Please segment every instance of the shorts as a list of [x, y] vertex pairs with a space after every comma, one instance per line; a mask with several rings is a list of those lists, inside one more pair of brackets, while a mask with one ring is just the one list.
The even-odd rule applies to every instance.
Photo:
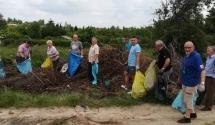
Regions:
[[198, 85], [194, 86], [195, 87], [190, 87], [182, 85], [182, 97], [184, 101], [184, 105], [186, 109], [194, 109], [193, 105], [193, 101], [194, 97], [197, 92]]
[[126, 69], [126, 73], [127, 71], [129, 75], [135, 75], [136, 71], [136, 66], [127, 66]]

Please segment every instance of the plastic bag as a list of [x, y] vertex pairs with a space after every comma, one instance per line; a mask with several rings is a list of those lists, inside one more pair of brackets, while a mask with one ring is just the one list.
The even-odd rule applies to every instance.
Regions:
[[21, 73], [22, 74], [26, 75], [27, 74], [30, 72], [32, 72], [32, 68], [31, 64], [30, 59], [29, 59], [25, 60], [25, 61], [21, 63], [17, 63], [17, 67], [18, 69]]
[[136, 72], [133, 85], [132, 86], [132, 91], [131, 96], [135, 99], [141, 98], [145, 96], [146, 95], [146, 91], [144, 87], [145, 77], [140, 71], [136, 71]]
[[79, 66], [81, 62], [83, 57], [79, 56], [80, 55], [75, 54], [72, 52], [71, 51], [69, 56], [68, 71], [71, 78], [75, 73]]
[[0, 78], [4, 78], [6, 75], [3, 69], [0, 69]]
[[[186, 112], [185, 105], [184, 107], [184, 102], [182, 96], [182, 89], [177, 96], [172, 104], [172, 108], [179, 110], [182, 114], [185, 114]], [[195, 107], [195, 104], [198, 97], [199, 96], [197, 92], [195, 96], [194, 95], [193, 103], [193, 107]]]
[[41, 66], [41, 68], [51, 68], [49, 69], [53, 70], [53, 65], [52, 60], [49, 56], [48, 59], [47, 57], [45, 61]]
[[154, 61], [152, 61], [149, 67], [145, 73], [145, 77], [146, 75], [144, 86], [147, 91], [151, 89], [155, 86], [156, 80], [156, 75], [155, 66], [154, 68], [156, 61], [155, 59]]
[[0, 69], [3, 69], [3, 63], [1, 59], [0, 60]]
[[94, 81], [91, 83], [95, 85], [96, 83], [97, 85], [97, 76], [96, 76], [98, 73], [98, 64], [96, 62], [93, 66], [92, 64], [92, 74], [94, 78]]

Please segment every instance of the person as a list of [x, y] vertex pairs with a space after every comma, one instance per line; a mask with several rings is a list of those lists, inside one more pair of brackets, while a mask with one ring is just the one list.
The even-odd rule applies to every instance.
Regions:
[[54, 48], [53, 44], [51, 40], [48, 40], [46, 43], [48, 47], [47, 50], [47, 59], [49, 56], [52, 60], [54, 72], [57, 72], [57, 66], [59, 62], [59, 53], [55, 47]]
[[31, 57], [30, 51], [30, 47], [32, 43], [29, 41], [27, 41], [27, 42], [20, 45], [19, 45], [17, 54], [16, 55], [16, 61], [17, 63], [21, 63], [27, 59], [30, 59]]
[[129, 38], [125, 38], [125, 44], [126, 50], [130, 51], [131, 47], [132, 47], [132, 43]]
[[[140, 62], [139, 64], [140, 58], [141, 48], [137, 42], [137, 38], [136, 36], [132, 36], [131, 40], [132, 42], [132, 46], [130, 50], [127, 63], [124, 63], [129, 65], [126, 66], [126, 70], [124, 71], [125, 83], [126, 84], [120, 86], [126, 90], [129, 90], [129, 85], [128, 86], [129, 80], [129, 74], [131, 77], [133, 82], [134, 80], [134, 78], [136, 70], [139, 70], [139, 66]], [[128, 94], [132, 93], [129, 91]]]
[[184, 103], [184, 104], [186, 111], [185, 116], [181, 119], [176, 122], [181, 123], [191, 123], [191, 118], [197, 118], [197, 115], [194, 109], [193, 104], [193, 99], [197, 92], [198, 86], [204, 85], [205, 79], [205, 71], [201, 56], [194, 48], [195, 48], [192, 42], [190, 41], [189, 41], [184, 44], [185, 53], [187, 54], [183, 58], [181, 70], [182, 86], [182, 96]]
[[[73, 41], [71, 42], [70, 49], [69, 51], [81, 56], [82, 58], [83, 56], [83, 48], [82, 43], [78, 40], [78, 36], [79, 35], [75, 34], [73, 36]], [[80, 64], [76, 71], [74, 75], [75, 75], [79, 72], [80, 68]]]
[[200, 105], [202, 101], [204, 98], [204, 97], [206, 93], [205, 107], [201, 108], [201, 111], [211, 111], [212, 109], [213, 102], [215, 90], [215, 47], [213, 46], [209, 46], [207, 49], [207, 53], [208, 57], [207, 57], [205, 69], [206, 73], [205, 87], [205, 91], [204, 91], [200, 93], [199, 92], [199, 97], [197, 98], [196, 105]]
[[90, 48], [90, 50], [88, 56], [88, 76], [89, 82], [95, 81], [94, 80], [94, 78], [92, 74], [92, 65], [97, 64], [98, 64], [98, 60], [99, 50], [99, 46], [97, 44], [97, 40], [94, 36], [92, 39], [92, 44]]
[[155, 43], [155, 47], [159, 52], [159, 54], [158, 59], [156, 63], [159, 69], [159, 74], [162, 75], [162, 79], [163, 78], [166, 89], [166, 94], [168, 91], [168, 85], [169, 77], [172, 72], [173, 69], [171, 63], [171, 55], [170, 53], [163, 42], [164, 41], [158, 40]]

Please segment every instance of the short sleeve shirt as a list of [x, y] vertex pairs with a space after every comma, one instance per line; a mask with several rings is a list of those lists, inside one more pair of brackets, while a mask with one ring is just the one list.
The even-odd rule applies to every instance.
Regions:
[[160, 53], [158, 57], [158, 63], [157, 64], [159, 69], [162, 69], [164, 65], [167, 58], [169, 58], [170, 60], [170, 64], [166, 67], [165, 71], [167, 71], [171, 69], [172, 67], [171, 62], [171, 55], [169, 51], [168, 52], [168, 48], [167, 50], [164, 46], [159, 52]]
[[20, 45], [19, 45], [18, 49], [17, 56], [21, 56], [18, 54], [21, 53], [25, 56], [23, 57], [28, 57], [28, 56], [30, 52], [30, 46], [28, 49], [25, 45], [25, 43], [24, 43]]
[[[88, 53], [89, 61], [90, 62], [92, 62], [94, 60], [94, 56], [97, 54], [99, 54], [99, 47], [96, 43], [94, 46], [93, 44], [90, 48], [89, 55]], [[98, 58], [94, 61], [97, 63], [98, 63]]]
[[129, 42], [125, 44], [126, 49], [130, 51], [130, 50], [132, 46], [132, 42], [129, 41]]
[[82, 54], [81, 53], [81, 51], [79, 50], [83, 49], [82, 43], [79, 41], [76, 42], [72, 41], [71, 44], [70, 48], [72, 52], [78, 55]]
[[202, 60], [201, 55], [195, 51], [191, 53], [190, 56], [187, 57], [187, 56], [184, 57], [182, 63], [181, 73], [182, 79], [182, 83], [184, 86], [193, 87], [197, 85], [201, 82], [201, 71], [204, 70], [204, 66]]
[[141, 52], [141, 46], [140, 48], [139, 44], [135, 44], [137, 45], [132, 46], [129, 53], [128, 60], [128, 66], [136, 66], [136, 53]]
[[[60, 54], [59, 53], [55, 47], [53, 46], [52, 45], [51, 49], [47, 49], [47, 54], [48, 56], [52, 56], [56, 54]], [[60, 56], [56, 56], [52, 58], [52, 61], [56, 61], [59, 57]]]

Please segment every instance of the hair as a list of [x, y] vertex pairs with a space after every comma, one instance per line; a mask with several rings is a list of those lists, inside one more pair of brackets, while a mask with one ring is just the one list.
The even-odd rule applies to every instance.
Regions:
[[132, 38], [136, 38], [137, 40], [137, 37], [135, 36], [130, 37]]
[[50, 40], [49, 39], [46, 43], [46, 44], [51, 43], [52, 45], [52, 41]]
[[215, 47], [213, 46], [209, 46], [206, 48], [213, 50], [211, 51], [215, 52]]
[[129, 38], [125, 38], [125, 40], [129, 40]]
[[78, 36], [77, 34], [74, 34], [73, 37], [75, 36], [79, 37]]
[[166, 48], [166, 46], [163, 42], [162, 40], [158, 40], [155, 42], [155, 46], [156, 45], [162, 46]]
[[93, 37], [92, 40], [96, 40], [97, 43], [97, 38], [95, 37]]

